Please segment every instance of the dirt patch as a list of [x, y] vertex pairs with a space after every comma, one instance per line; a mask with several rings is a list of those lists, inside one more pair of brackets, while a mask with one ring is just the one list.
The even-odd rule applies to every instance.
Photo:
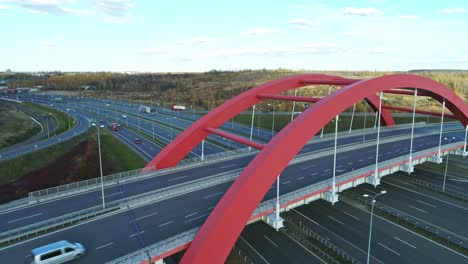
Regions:
[[[28, 192], [47, 188], [72, 182], [99, 177], [99, 165], [98, 148], [97, 143], [93, 140], [87, 139], [73, 148], [73, 149], [58, 159], [48, 164], [44, 167], [35, 171], [28, 173], [17, 181], [13, 183], [0, 186], [0, 204], [6, 202], [27, 196]], [[111, 161], [107, 158], [104, 152], [102, 156], [103, 168], [103, 175], [113, 174], [115, 170]]]

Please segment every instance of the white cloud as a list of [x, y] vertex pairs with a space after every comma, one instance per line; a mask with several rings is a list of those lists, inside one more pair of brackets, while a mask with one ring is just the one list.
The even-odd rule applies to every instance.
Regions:
[[295, 27], [293, 28], [300, 29], [313, 29], [317, 27], [320, 23], [306, 20], [302, 19], [292, 19], [294, 20], [290, 20], [287, 22]]
[[176, 42], [179, 44], [205, 44], [214, 41], [214, 39], [203, 37], [195, 37], [195, 38], [183, 40]]
[[400, 18], [406, 20], [416, 20], [421, 18], [420, 16], [414, 15], [401, 15]]
[[386, 53], [390, 51], [392, 51], [392, 49], [390, 48], [376, 47], [378, 48], [370, 48], [368, 51], [369, 54], [382, 54]]
[[39, 45], [44, 48], [50, 49], [52, 48], [56, 48], [57, 46], [58, 45], [54, 42], [48, 41], [44, 41], [46, 42], [41, 42]]
[[256, 28], [252, 28], [245, 31], [241, 32], [241, 34], [246, 35], [254, 35], [267, 34], [271, 34], [280, 33], [281, 31], [274, 29], [262, 27], [258, 27]]
[[158, 54], [167, 53], [168, 51], [167, 49], [155, 48], [144, 48], [139, 50], [138, 49], [138, 53], [143, 54]]
[[453, 14], [463, 14], [468, 12], [465, 8], [461, 7], [457, 7], [459, 8], [451, 8], [441, 9], [440, 12], [442, 14], [448, 15]]
[[344, 9], [343, 13], [344, 15], [355, 16], [363, 16], [367, 17], [372, 16], [379, 16], [384, 15], [384, 12], [380, 10], [373, 7], [364, 8], [360, 8], [348, 7]]

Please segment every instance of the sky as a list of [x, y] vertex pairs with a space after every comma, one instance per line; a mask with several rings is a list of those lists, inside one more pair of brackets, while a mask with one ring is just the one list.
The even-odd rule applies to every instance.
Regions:
[[186, 0], [152, 0], [142, 1], [120, 0], [0, 0], [0, 72], [9, 69], [16, 71], [97, 71], [178, 72], [200, 72], [213, 70], [272, 69], [281, 68], [299, 70], [367, 70], [375, 71], [423, 69], [468, 69], [468, 0], [433, 1], [413, 0], [340, 0], [316, 1], [290, 0], [286, 1], [262, 0]]

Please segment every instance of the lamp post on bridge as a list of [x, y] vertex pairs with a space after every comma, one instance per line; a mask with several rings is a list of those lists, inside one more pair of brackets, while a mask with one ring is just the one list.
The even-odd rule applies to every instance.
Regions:
[[273, 107], [273, 116], [272, 120], [273, 118], [272, 123], [272, 139], [274, 135], [275, 123], [275, 116], [276, 108], [280, 106], [282, 104], [275, 105], [269, 104], [267, 105]]
[[104, 186], [103, 180], [102, 161], [101, 155], [100, 138], [100, 128], [104, 128], [104, 126], [102, 125], [98, 126], [96, 123], [92, 123], [92, 127], [93, 126], [97, 128], [98, 136], [98, 148], [99, 154], [100, 172], [101, 184], [102, 200], [102, 204], [103, 210], [105, 209], [105, 205]]
[[367, 258], [367, 262], [365, 263], [369, 264], [370, 260], [370, 254], [371, 244], [372, 232], [373, 216], [373, 212], [374, 206], [376, 202], [376, 198], [379, 196], [387, 193], [386, 190], [382, 190], [381, 192], [373, 196], [366, 194], [363, 195], [363, 197], [372, 197], [371, 210], [370, 224], [369, 231], [368, 247]]
[[[249, 136], [250, 141], [252, 141], [253, 133], [254, 116], [255, 112], [255, 105], [253, 105], [252, 112], [251, 125], [250, 134], [250, 138]], [[251, 151], [251, 146], [250, 147], [249, 145], [248, 150]]]
[[[445, 165], [444, 178], [443, 182], [442, 191], [445, 191], [446, 181], [448, 165], [449, 158], [450, 152], [450, 150], [447, 154], [446, 164]], [[444, 138], [444, 140], [450, 141], [449, 142], [448, 144], [449, 144], [454, 140], [457, 138], [453, 137], [449, 139], [448, 138]]]

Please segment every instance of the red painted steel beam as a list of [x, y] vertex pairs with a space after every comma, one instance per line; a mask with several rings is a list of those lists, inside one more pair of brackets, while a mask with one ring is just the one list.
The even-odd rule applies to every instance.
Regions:
[[268, 94], [259, 94], [258, 93], [257, 98], [264, 99], [268, 99], [281, 100], [288, 101], [305, 102], [314, 103], [318, 102], [321, 98], [315, 98], [300, 96], [288, 96], [284, 95]]
[[[145, 172], [153, 170], [171, 167], [176, 165], [194, 148], [204, 139], [209, 135], [209, 131], [205, 128], [218, 128], [235, 116], [251, 107], [261, 101], [256, 95], [265, 93], [270, 94], [280, 94], [286, 91], [296, 89], [305, 86], [304, 81], [316, 83], [329, 83], [334, 82], [349, 83], [357, 81], [323, 74], [305, 74], [291, 76], [269, 82], [249, 90], [227, 101], [222, 105], [216, 108], [201, 118], [186, 129], [163, 149], [144, 169]], [[389, 110], [384, 109], [381, 114], [382, 118], [382, 125], [391, 126], [396, 125]], [[370, 94], [366, 99], [374, 111], [378, 108], [379, 98], [374, 94]]]
[[451, 90], [439, 83], [427, 78], [415, 75], [403, 74], [396, 74], [357, 82], [342, 88], [311, 106], [279, 132], [255, 157], [242, 172], [220, 200], [203, 225], [181, 260], [180, 264], [199, 263], [224, 263], [232, 247], [256, 208], [277, 178], [307, 142], [309, 142], [320, 129], [349, 107], [371, 95], [396, 88], [413, 87], [433, 93], [445, 99], [447, 107], [464, 126], [468, 125], [468, 105]]
[[[390, 110], [395, 110], [399, 111], [412, 113], [413, 111], [414, 110], [410, 108], [398, 107], [385, 105], [384, 108]], [[422, 110], [418, 110], [416, 109], [415, 113], [428, 115], [440, 117], [443, 115], [441, 113], [426, 111]], [[455, 115], [449, 114], [444, 114], [444, 117], [449, 118], [455, 118]]]
[[207, 128], [205, 129], [211, 133], [216, 134], [227, 139], [229, 139], [248, 146], [255, 148], [260, 150], [263, 149], [264, 145], [259, 143], [255, 142], [249, 140], [230, 133], [213, 128]]

